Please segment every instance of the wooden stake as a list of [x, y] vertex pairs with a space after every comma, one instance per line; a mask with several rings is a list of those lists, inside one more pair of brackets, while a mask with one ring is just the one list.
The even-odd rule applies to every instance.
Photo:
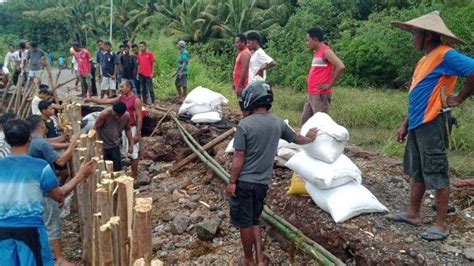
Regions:
[[152, 235], [151, 214], [152, 204], [151, 206], [152, 198], [145, 198], [143, 199], [137, 199], [137, 203], [134, 208], [134, 215], [132, 229], [131, 245], [130, 256], [130, 261], [136, 261], [137, 259], [144, 258], [147, 265], [151, 262], [152, 254]]
[[159, 121], [154, 129], [151, 134], [150, 137], [153, 137], [156, 132], [161, 124], [171, 111], [173, 110], [174, 106], [173, 104], [166, 112]]
[[104, 266], [110, 266], [114, 265], [113, 258], [113, 252], [112, 235], [111, 224], [108, 222], [100, 226], [99, 231], [99, 255], [100, 253], [99, 265]]
[[[203, 146], [203, 150], [207, 150], [213, 147], [230, 136], [235, 132], [235, 128], [232, 128], [220, 135], [210, 142]], [[193, 153], [180, 161], [176, 164], [167, 172], [172, 173], [177, 171], [187, 164], [193, 161], [193, 160], [197, 158], [197, 154]]]
[[57, 85], [56, 86], [53, 90], [54, 91], [55, 91], [59, 88], [77, 79], [77, 77], [73, 77], [75, 78], [72, 78], [64, 82]]
[[118, 186], [117, 191], [117, 202], [116, 215], [120, 217], [119, 229], [120, 245], [120, 265], [129, 265], [129, 258], [130, 244], [129, 239], [131, 235], [132, 216], [133, 200], [133, 181], [134, 179], [128, 176], [122, 176], [114, 180]]

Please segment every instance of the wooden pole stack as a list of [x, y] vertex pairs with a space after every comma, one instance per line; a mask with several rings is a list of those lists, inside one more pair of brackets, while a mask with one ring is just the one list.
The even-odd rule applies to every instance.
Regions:
[[[93, 175], [76, 187], [75, 195], [78, 204], [84, 265], [121, 265], [125, 266], [132, 265], [137, 261], [143, 262], [143, 265], [152, 265], [152, 227], [151, 220], [152, 198], [135, 198], [135, 192], [133, 188], [133, 179], [122, 172], [113, 172], [113, 163], [103, 159], [102, 142], [97, 139], [98, 135], [92, 128], [89, 133], [81, 135], [73, 155], [72, 169], [77, 172], [81, 163], [92, 159], [97, 161], [96, 168]], [[73, 135], [80, 132], [81, 110], [81, 104], [74, 103], [66, 106], [64, 113]]]

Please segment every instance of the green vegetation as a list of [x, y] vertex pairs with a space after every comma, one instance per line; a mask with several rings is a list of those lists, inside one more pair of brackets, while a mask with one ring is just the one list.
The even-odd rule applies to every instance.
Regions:
[[[399, 157], [403, 154], [403, 146], [393, 142], [393, 136], [406, 111], [406, 88], [417, 60], [422, 56], [412, 48], [409, 33], [391, 27], [389, 23], [394, 20], [407, 20], [438, 9], [451, 30], [468, 44], [454, 48], [474, 57], [474, 1], [470, 0], [298, 0], [114, 0], [114, 39], [117, 43], [126, 38], [137, 41], [146, 40], [157, 58], [155, 83], [160, 100], [171, 99], [175, 94], [173, 75], [175, 71], [178, 52], [174, 44], [179, 38], [188, 41], [191, 59], [188, 83], [190, 88], [202, 86], [218, 91], [228, 97], [232, 107], [237, 107], [236, 99], [230, 87], [234, 56], [233, 35], [254, 30], [262, 33], [265, 51], [277, 61], [278, 65], [269, 72], [268, 79], [275, 87], [276, 103], [273, 109], [281, 117], [289, 119], [292, 125], [299, 126], [299, 118], [306, 96], [306, 77], [311, 57], [305, 43], [306, 31], [310, 26], [320, 26], [325, 33], [326, 40], [345, 63], [346, 71], [340, 86], [335, 89], [331, 114], [336, 121], [350, 129], [352, 143]], [[18, 43], [19, 39], [36, 40], [40, 47], [52, 49], [58, 53], [66, 53], [71, 42], [80, 42], [94, 51], [95, 39], [108, 39], [110, 1], [95, 0], [10, 0], [0, 5], [0, 59], [5, 54], [8, 42]], [[474, 144], [474, 103], [470, 99], [453, 113], [459, 118], [460, 126], [453, 131], [450, 156], [452, 166], [465, 174], [474, 175], [474, 163], [472, 159]]]

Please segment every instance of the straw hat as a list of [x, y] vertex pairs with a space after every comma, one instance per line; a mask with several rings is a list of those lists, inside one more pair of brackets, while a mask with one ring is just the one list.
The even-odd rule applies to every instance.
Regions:
[[434, 11], [430, 13], [414, 19], [410, 20], [406, 22], [392, 21], [391, 24], [396, 27], [410, 32], [415, 29], [425, 30], [440, 34], [442, 41], [454, 44], [466, 44], [462, 40], [455, 36], [448, 28], [440, 16], [439, 11]]

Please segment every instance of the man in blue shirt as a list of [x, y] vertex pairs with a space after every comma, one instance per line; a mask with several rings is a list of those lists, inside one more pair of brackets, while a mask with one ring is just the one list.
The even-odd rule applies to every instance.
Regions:
[[180, 54], [178, 59], [176, 77], [175, 83], [177, 91], [178, 91], [179, 97], [185, 98], [187, 94], [187, 78], [189, 66], [189, 55], [187, 50], [185, 41], [182, 40], [177, 43], [177, 47], [180, 51]]
[[[450, 112], [451, 108], [457, 105], [471, 94], [474, 86], [474, 59], [461, 54], [447, 44], [463, 44], [464, 42], [455, 36], [448, 28], [437, 11], [430, 13], [406, 22], [392, 22], [393, 25], [407, 31], [411, 32], [413, 45], [415, 49], [424, 53], [423, 57], [419, 60], [414, 71], [408, 97], [408, 115], [398, 130], [395, 140], [401, 144], [406, 142], [404, 157], [404, 173], [411, 177], [411, 185], [408, 211], [404, 212], [393, 213], [387, 217], [388, 219], [413, 225], [421, 225], [420, 207], [426, 190], [434, 190], [436, 198], [436, 218], [433, 225], [418, 235], [421, 239], [432, 241], [441, 241], [447, 238], [450, 232], [447, 217], [450, 188], [448, 159]], [[460, 95], [453, 97], [448, 101], [446, 96], [451, 96], [455, 88], [457, 77], [465, 77], [466, 81]]]
[[[64, 167], [71, 158], [75, 144], [78, 139], [78, 135], [72, 136], [71, 141], [68, 145], [67, 149], [61, 154], [54, 150], [53, 146], [44, 138], [46, 131], [46, 127], [42, 118], [38, 115], [35, 115], [28, 117], [27, 122], [29, 123], [31, 132], [31, 141], [29, 147], [28, 154], [34, 158], [37, 158], [45, 160], [49, 163], [52, 169], [55, 170], [55, 165], [58, 167]], [[47, 237], [53, 249], [54, 255], [57, 261], [62, 261], [66, 264], [63, 254], [61, 242], [61, 232], [62, 234], [61, 221], [59, 215], [60, 212], [58, 203], [52, 198], [45, 194], [43, 200], [44, 211], [43, 218], [46, 228]], [[60, 178], [60, 184], [65, 183], [67, 176]]]
[[11, 154], [0, 160], [0, 180], [1, 184], [0, 189], [0, 234], [0, 265], [55, 265], [49, 245], [43, 220], [43, 193], [47, 194], [57, 202], [62, 202], [67, 195], [87, 176], [91, 174], [94, 165], [92, 161], [82, 165], [76, 176], [66, 184], [60, 187], [51, 166], [46, 161], [28, 156], [27, 154], [31, 140], [30, 128], [26, 120], [14, 119], [6, 123], [4, 131], [6, 140], [11, 147]]

